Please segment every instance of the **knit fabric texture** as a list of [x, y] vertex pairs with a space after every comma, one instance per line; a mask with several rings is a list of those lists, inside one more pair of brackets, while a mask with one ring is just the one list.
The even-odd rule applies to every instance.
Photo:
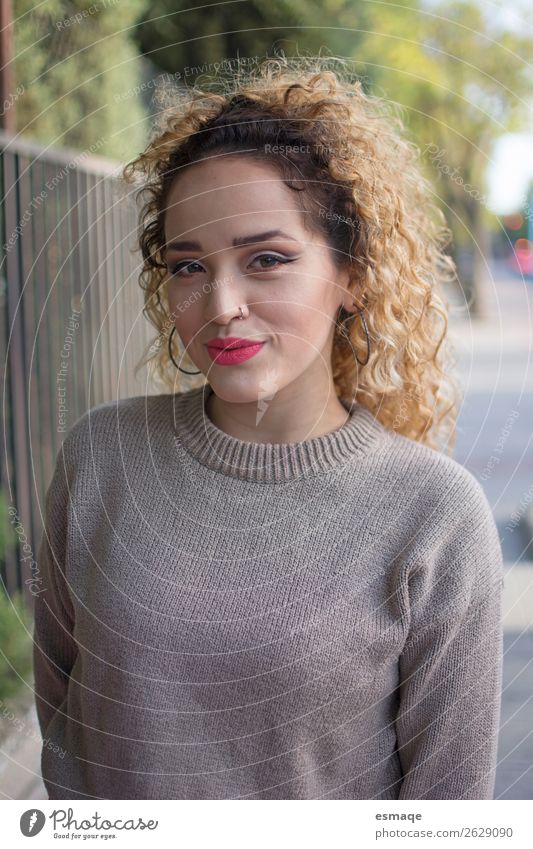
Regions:
[[42, 581], [35, 603], [34, 660], [36, 703], [43, 739], [42, 774], [50, 799], [486, 799], [493, 798], [501, 700], [503, 639], [501, 606], [503, 567], [500, 541], [488, 500], [474, 476], [454, 459], [384, 427], [362, 404], [341, 400], [351, 416], [339, 430], [296, 443], [271, 444], [241, 441], [216, 427], [206, 413], [210, 384], [180, 393], [133, 397], [94, 406], [74, 423], [56, 457], [54, 475], [46, 496], [45, 526], [38, 555]]

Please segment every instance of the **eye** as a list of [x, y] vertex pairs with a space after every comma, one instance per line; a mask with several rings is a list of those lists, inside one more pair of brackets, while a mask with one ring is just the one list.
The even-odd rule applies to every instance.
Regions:
[[273, 254], [269, 253], [265, 253], [256, 257], [253, 261], [269, 259], [275, 262], [266, 266], [261, 266], [265, 270], [269, 270], [275, 268], [279, 264], [284, 264], [289, 263], [294, 261], [294, 259], [280, 256]]
[[[174, 275], [183, 274], [183, 269], [191, 267], [195, 265], [199, 266], [199, 263], [192, 261], [183, 261], [174, 266], [169, 268], [169, 273], [174, 276]], [[184, 274], [185, 277], [192, 276], [189, 274]]]
[[[255, 257], [252, 262], [270, 260], [267, 265], [261, 265], [260, 268], [265, 271], [274, 269], [279, 265], [292, 262], [297, 258], [290, 258], [269, 253], [265, 253]], [[168, 268], [169, 273], [173, 276], [192, 277], [195, 272], [190, 270], [195, 266], [201, 270], [199, 262], [183, 260], [174, 266]], [[190, 273], [184, 273], [187, 268]]]

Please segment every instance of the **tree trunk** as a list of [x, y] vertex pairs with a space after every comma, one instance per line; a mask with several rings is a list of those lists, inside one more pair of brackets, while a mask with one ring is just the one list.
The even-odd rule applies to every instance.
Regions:
[[478, 319], [486, 319], [490, 316], [491, 306], [490, 288], [491, 284], [491, 242], [490, 233], [481, 214], [477, 214], [472, 224], [472, 230], [474, 242], [474, 248], [472, 278], [473, 303], [472, 314]]

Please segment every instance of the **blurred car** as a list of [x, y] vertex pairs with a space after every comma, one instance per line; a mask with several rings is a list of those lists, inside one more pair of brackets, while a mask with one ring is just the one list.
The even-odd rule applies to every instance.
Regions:
[[507, 258], [507, 266], [514, 272], [526, 276], [533, 276], [533, 244], [528, 239], [522, 238], [515, 242], [513, 250]]

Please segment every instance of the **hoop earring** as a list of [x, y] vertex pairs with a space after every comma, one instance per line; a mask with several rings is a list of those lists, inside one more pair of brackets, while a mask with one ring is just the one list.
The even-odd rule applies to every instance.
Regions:
[[176, 362], [173, 356], [172, 351], [172, 338], [176, 328], [175, 324], [169, 336], [168, 343], [168, 350], [169, 356], [173, 363], [176, 368], [182, 372], [186, 374], [193, 375], [200, 374], [202, 370], [196, 371], [188, 371], [180, 367]]
[[[359, 364], [363, 366], [368, 363], [370, 356], [370, 339], [367, 325], [364, 316], [364, 307], [360, 310], [356, 311], [342, 321], [338, 322], [336, 327], [340, 329], [340, 337], [351, 346], [353, 350], [349, 336], [348, 322], [353, 321], [355, 316], [360, 316], [363, 326], [367, 343], [367, 357], [365, 361], [361, 362], [354, 351], [355, 358]], [[352, 302], [355, 307], [355, 301], [352, 301]]]

